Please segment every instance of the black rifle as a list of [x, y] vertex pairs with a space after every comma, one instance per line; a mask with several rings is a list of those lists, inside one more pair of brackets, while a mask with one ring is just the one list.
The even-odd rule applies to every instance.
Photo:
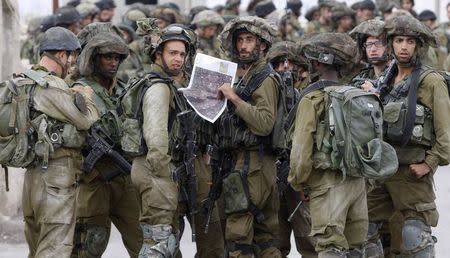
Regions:
[[277, 175], [277, 181], [278, 191], [281, 196], [286, 191], [289, 186], [287, 180], [289, 173], [290, 169], [289, 164], [289, 160], [287, 159], [279, 159], [276, 161]]
[[[97, 125], [98, 126], [92, 126], [87, 137], [87, 143], [90, 149], [89, 154], [85, 158], [81, 170], [86, 173], [90, 173], [99, 159], [105, 156], [111, 158], [113, 162], [117, 165], [119, 169], [113, 170], [113, 172], [106, 175], [102, 175], [104, 180], [108, 181], [121, 174], [128, 175], [131, 173], [131, 164], [118, 152], [114, 149], [114, 145], [110, 143], [102, 137], [108, 138], [105, 133], [101, 127]], [[102, 133], [103, 137], [99, 135]]]
[[397, 73], [397, 68], [395, 60], [392, 60], [390, 64], [388, 66], [383, 72], [378, 79], [374, 80], [365, 78], [356, 78], [352, 81], [369, 81], [373, 86], [376, 92], [380, 94], [380, 95], [384, 95], [388, 89], [388, 84], [395, 75], [396, 71]]
[[195, 242], [195, 215], [197, 212], [196, 202], [197, 192], [197, 181], [195, 169], [195, 161], [197, 149], [196, 142], [196, 125], [198, 124], [197, 117], [194, 111], [190, 110], [187, 110], [177, 114], [183, 133], [183, 138], [182, 146], [177, 146], [177, 148], [183, 151], [183, 164], [176, 169], [175, 173], [177, 178], [180, 183], [181, 187], [182, 200], [186, 200], [187, 208], [189, 213], [192, 231], [192, 241]]
[[212, 183], [208, 195], [207, 199], [203, 202], [203, 208], [206, 215], [205, 234], [208, 232], [211, 217], [215, 204], [216, 200], [220, 197], [222, 190], [222, 184], [224, 176], [228, 174], [231, 170], [233, 165], [231, 153], [230, 155], [228, 152], [221, 151], [216, 147], [208, 144], [207, 148], [207, 152], [210, 159], [210, 163], [212, 170]]

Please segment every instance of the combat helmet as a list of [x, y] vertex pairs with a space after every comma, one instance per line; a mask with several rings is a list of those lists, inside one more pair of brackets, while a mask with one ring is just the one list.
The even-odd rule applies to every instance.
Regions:
[[336, 25], [333, 26], [337, 27], [337, 24], [340, 19], [345, 16], [349, 16], [350, 17], [355, 21], [356, 17], [356, 12], [351, 8], [346, 6], [346, 4], [342, 3], [341, 3], [334, 5], [331, 9], [331, 18], [332, 22]]
[[78, 71], [80, 75], [87, 76], [94, 72], [94, 63], [93, 59], [96, 55], [101, 54], [115, 53], [119, 55], [122, 62], [128, 55], [129, 51], [128, 46], [123, 40], [119, 31], [118, 28], [110, 23], [93, 23], [83, 29], [78, 36], [82, 43], [83, 48], [78, 59]]
[[424, 57], [428, 49], [428, 46], [434, 47], [438, 47], [437, 40], [432, 31], [426, 26], [414, 17], [407, 15], [400, 15], [387, 20], [385, 23], [385, 30], [387, 42], [387, 47], [388, 53], [392, 54], [396, 60], [392, 45], [394, 36], [407, 36], [412, 37], [416, 39], [418, 44], [416, 46], [415, 52], [409, 63], [403, 63], [399, 65], [408, 66], [413, 66], [419, 62], [420, 58]]
[[315, 60], [322, 63], [335, 66], [341, 75], [351, 70], [356, 62], [357, 51], [356, 48], [356, 44], [349, 35], [342, 33], [322, 33], [313, 35], [302, 42], [300, 51], [303, 56], [310, 60]]
[[271, 47], [266, 56], [266, 58], [271, 64], [276, 63], [282, 61], [287, 58], [287, 59], [300, 66], [303, 66], [307, 68], [309, 65], [306, 59], [300, 55], [298, 51], [298, 47], [294, 42], [288, 41], [282, 41], [276, 43]]
[[93, 16], [97, 14], [100, 10], [99, 9], [95, 4], [88, 2], [82, 2], [84, 3], [80, 3], [76, 8], [76, 9], [79, 13], [82, 19], [83, 18], [90, 16]]
[[217, 13], [215, 11], [209, 10], [203, 10], [196, 14], [193, 19], [191, 23], [196, 25], [196, 27], [204, 27], [212, 25], [217, 25], [221, 27], [223, 27], [223, 26], [225, 22], [223, 18]]
[[56, 10], [55, 17], [55, 25], [58, 26], [67, 26], [78, 22], [82, 19], [79, 13], [76, 9], [75, 7], [69, 6], [66, 6], [59, 8]]
[[[219, 37], [221, 42], [221, 47], [224, 52], [234, 60], [239, 60], [239, 57], [236, 47], [235, 42], [235, 38], [238, 32], [246, 31], [251, 33], [255, 35], [261, 39], [267, 46], [267, 52], [275, 40], [278, 32], [276, 27], [268, 22], [264, 19], [254, 16], [247, 16], [245, 17], [237, 17], [233, 19], [225, 25], [224, 29]], [[254, 60], [248, 60], [249, 62], [256, 61]], [[240, 60], [245, 62], [246, 60]]]
[[39, 49], [40, 54], [46, 51], [61, 50], [65, 50], [71, 52], [76, 51], [81, 49], [80, 43], [74, 33], [64, 28], [60, 27], [52, 27], [45, 32], [43, 37], [40, 42]]
[[[366, 21], [362, 22], [353, 29], [349, 34], [356, 42], [359, 53], [361, 59], [367, 62], [367, 58], [366, 51], [364, 44], [369, 36], [375, 37], [379, 38], [380, 41], [385, 42], [384, 33], [384, 28], [385, 24], [382, 20], [378, 19], [371, 19]], [[387, 61], [387, 53], [385, 52], [384, 56], [377, 61]]]

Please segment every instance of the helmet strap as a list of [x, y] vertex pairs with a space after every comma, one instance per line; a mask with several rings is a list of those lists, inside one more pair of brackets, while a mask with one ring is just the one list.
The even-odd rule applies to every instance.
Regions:
[[44, 56], [45, 56], [49, 58], [55, 62], [61, 67], [62, 71], [61, 78], [65, 78], [67, 75], [69, 67], [67, 67], [67, 63], [65, 64], [60, 60], [53, 55], [46, 51], [41, 55]]

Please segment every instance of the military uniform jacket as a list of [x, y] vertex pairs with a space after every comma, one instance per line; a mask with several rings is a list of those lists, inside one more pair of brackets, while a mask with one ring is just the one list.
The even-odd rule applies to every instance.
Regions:
[[[435, 72], [431, 72], [422, 79], [419, 85], [417, 93], [417, 103], [422, 105], [430, 109], [433, 115], [433, 121], [435, 137], [436, 137], [435, 142], [430, 149], [427, 149], [424, 162], [430, 166], [434, 172], [438, 168], [436, 167], [448, 165], [450, 161], [450, 128], [449, 130], [450, 122], [450, 100], [446, 84], [443, 77], [439, 74]], [[409, 76], [408, 76], [396, 84], [392, 87], [393, 89], [402, 85], [405, 83]]]
[[[63, 123], [72, 124], [78, 130], [88, 130], [94, 122], [98, 120], [99, 116], [96, 108], [93, 99], [85, 95], [83, 95], [86, 102], [87, 109], [86, 113], [81, 112], [76, 106], [74, 102], [73, 95], [68, 86], [64, 81], [64, 80], [50, 73], [42, 66], [35, 66], [31, 69], [43, 74], [48, 73], [43, 77], [48, 83], [48, 87], [36, 86], [33, 97], [33, 106], [34, 110], [38, 111]], [[58, 158], [68, 156], [79, 155], [79, 150], [75, 151], [67, 148], [59, 148], [55, 150], [55, 152], [50, 154], [50, 158]]]

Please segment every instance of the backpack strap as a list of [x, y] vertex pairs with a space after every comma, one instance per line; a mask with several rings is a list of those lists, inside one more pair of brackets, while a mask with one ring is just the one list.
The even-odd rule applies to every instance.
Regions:
[[155, 73], [149, 73], [145, 78], [145, 84], [139, 91], [138, 98], [136, 103], [136, 107], [135, 109], [136, 111], [134, 115], [135, 118], [139, 119], [140, 123], [142, 124], [143, 120], [142, 122], [143, 116], [141, 115], [142, 113], [142, 105], [143, 99], [147, 90], [153, 85], [156, 83], [160, 82], [168, 84], [172, 83], [172, 80], [168, 78], [161, 77], [161, 76]]
[[46, 72], [45, 74], [40, 73], [36, 71], [29, 69], [23, 72], [24, 75], [36, 82], [39, 86], [43, 87], [47, 87], [48, 83], [44, 78], [44, 76], [48, 75], [49, 73]]
[[329, 80], [320, 80], [318, 81], [313, 83], [308, 86], [300, 93], [297, 101], [293, 108], [290, 111], [285, 125], [285, 129], [287, 130], [293, 122], [296, 115], [298, 106], [302, 98], [308, 94], [314, 91], [323, 89], [330, 86], [337, 85], [337, 82]]
[[254, 74], [250, 79], [249, 83], [239, 95], [241, 99], [247, 102], [250, 100], [251, 96], [256, 89], [260, 87], [263, 81], [272, 74], [275, 74], [275, 70], [268, 64], [266, 64], [262, 69], [262, 70], [257, 73]]

